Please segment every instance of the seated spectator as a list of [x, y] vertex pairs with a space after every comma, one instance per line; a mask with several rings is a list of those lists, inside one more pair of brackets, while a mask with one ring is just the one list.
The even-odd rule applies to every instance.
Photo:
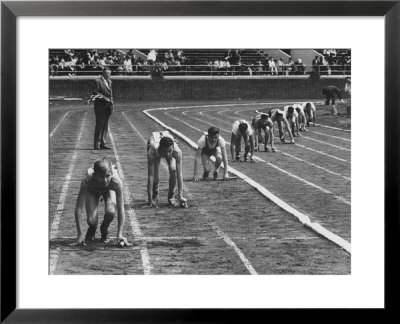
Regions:
[[155, 49], [151, 49], [147, 56], [147, 61], [148, 65], [154, 65], [154, 64], [156, 61], [157, 55], [157, 51]]
[[264, 70], [264, 67], [260, 59], [259, 58], [256, 62], [255, 69], [255, 74], [258, 75], [262, 75]]
[[287, 66], [287, 72], [286, 74], [288, 75], [292, 75], [296, 73], [296, 69], [295, 64], [292, 58], [293, 57], [289, 57], [288, 59]]
[[213, 71], [217, 72], [217, 75], [219, 75], [219, 72], [221, 68], [221, 62], [217, 57], [214, 62], [213, 69]]
[[315, 56], [315, 57], [312, 62], [312, 71], [318, 75], [320, 74], [319, 60], [319, 56]]
[[230, 64], [227, 57], [225, 57], [224, 61], [220, 61], [220, 68], [224, 73], [224, 75], [227, 75], [230, 70]]
[[100, 54], [99, 57], [99, 63], [102, 67], [103, 68], [107, 65], [105, 59], [104, 54]]
[[322, 57], [322, 67], [320, 68], [321, 72], [321, 74], [327, 75], [331, 75], [331, 71], [328, 61], [324, 58], [326, 57]]
[[299, 58], [297, 62], [296, 61], [295, 66], [296, 74], [300, 75], [304, 75], [305, 71], [305, 67], [303, 63], [302, 64], [302, 59]]
[[282, 75], [285, 74], [285, 70], [286, 70], [284, 62], [284, 59], [281, 57], [280, 57], [276, 64], [278, 73], [278, 75]]
[[126, 55], [125, 58], [124, 62], [123, 62], [125, 74], [127, 75], [131, 75], [133, 71], [132, 63], [131, 58], [129, 55]]

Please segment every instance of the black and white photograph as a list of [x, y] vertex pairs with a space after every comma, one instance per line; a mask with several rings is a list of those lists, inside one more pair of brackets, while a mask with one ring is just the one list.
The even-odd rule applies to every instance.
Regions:
[[50, 48], [48, 52], [49, 84], [49, 275], [351, 275], [351, 172], [352, 135], [351, 84], [351, 48], [174, 48]]
[[183, 315], [181, 322], [228, 322], [240, 310], [254, 316], [253, 310], [297, 309], [382, 308], [388, 307], [387, 287], [396, 268], [391, 266], [397, 245], [389, 243], [397, 229], [391, 206], [397, 195], [398, 71], [397, 10], [389, 2], [329, 1], [302, 2], [268, 1], [211, 1], [206, 8], [196, 1], [166, 1], [149, 2], [135, 1], [20, 2], [2, 4], [2, 209], [2, 247], [2, 309], [2, 317], [55, 322], [149, 322], [155, 317], [175, 323]]

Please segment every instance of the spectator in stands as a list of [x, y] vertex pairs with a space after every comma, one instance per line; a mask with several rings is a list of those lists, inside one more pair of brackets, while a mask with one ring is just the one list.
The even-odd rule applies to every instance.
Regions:
[[107, 65], [104, 54], [102, 52], [99, 56], [99, 63], [103, 69], [106, 65]]
[[258, 75], [263, 75], [264, 69], [264, 67], [260, 59], [259, 58], [256, 62], [255, 69], [255, 74]]
[[305, 67], [303, 63], [302, 64], [302, 60], [300, 57], [297, 62], [295, 64], [295, 68], [296, 74], [300, 75], [304, 75], [305, 73]]
[[321, 57], [322, 65], [320, 68], [321, 74], [322, 75], [331, 75], [331, 71], [328, 61], [324, 58], [326, 57]]
[[83, 74], [86, 69], [85, 66], [86, 68], [85, 62], [84, 64], [82, 56], [79, 56], [77, 61], [76, 62], [75, 67], [76, 73], [81, 75], [82, 74]]
[[214, 60], [213, 69], [214, 70], [216, 75], [220, 75], [219, 74], [221, 67], [221, 61], [217, 58]]
[[125, 58], [123, 65], [124, 63], [124, 70], [126, 75], [131, 75], [133, 71], [131, 57], [128, 55], [126, 55]]
[[315, 56], [315, 57], [312, 62], [312, 71], [318, 75], [320, 74], [319, 60], [319, 56]]
[[292, 58], [293, 57], [289, 57], [288, 59], [287, 66], [287, 72], [286, 74], [288, 75], [292, 75], [296, 73], [296, 69], [295, 64]]
[[151, 49], [148, 54], [147, 57], [147, 61], [148, 65], [154, 65], [155, 61], [156, 63], [157, 55], [157, 51], [155, 49]]
[[136, 59], [136, 56], [134, 51], [132, 50], [134, 49], [130, 49], [126, 54], [127, 55], [131, 58], [132, 65], [133, 63]]
[[268, 61], [269, 71], [270, 73], [268, 74], [275, 75], [273, 74], [278, 75], [278, 71], [274, 60], [272, 57], [269, 57]]
[[223, 71], [224, 75], [227, 75], [230, 70], [230, 64], [227, 57], [225, 57], [224, 61], [220, 61], [220, 69]]
[[278, 75], [282, 75], [285, 74], [285, 68], [284, 59], [281, 57], [280, 57], [276, 64], [278, 73]]

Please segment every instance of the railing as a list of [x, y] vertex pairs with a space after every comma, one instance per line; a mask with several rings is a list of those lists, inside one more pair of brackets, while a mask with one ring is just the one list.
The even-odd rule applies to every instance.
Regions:
[[[347, 65], [313, 66], [281, 65], [271, 69], [267, 66], [263, 65], [232, 65], [229, 67], [217, 67], [213, 65], [169, 65], [165, 67], [157, 65], [132, 65], [132, 67], [124, 67], [124, 65], [108, 65], [111, 69], [113, 75], [130, 76], [150, 76], [153, 70], [157, 69], [161, 70], [164, 76], [238, 76], [242, 75], [263, 76], [269, 76], [307, 75], [312, 72], [321, 75], [351, 75], [351, 66]], [[49, 69], [50, 76], [84, 76], [97, 75], [101, 74], [103, 66], [88, 66], [78, 65], [70, 67], [69, 66], [62, 68], [58, 66], [50, 64]]]

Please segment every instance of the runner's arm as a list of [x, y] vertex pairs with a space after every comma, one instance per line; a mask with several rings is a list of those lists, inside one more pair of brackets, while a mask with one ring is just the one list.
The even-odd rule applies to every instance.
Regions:
[[152, 191], [154, 179], [154, 169], [155, 167], [153, 158], [148, 152], [148, 180], [147, 184], [148, 202], [149, 206], [152, 206], [153, 204], [152, 195]]
[[194, 161], [194, 171], [193, 178], [194, 180], [198, 180], [198, 165], [201, 158], [201, 154], [202, 150], [201, 148], [198, 148], [196, 152], [195, 158]]
[[182, 153], [180, 150], [176, 156], [176, 166], [178, 190], [178, 198], [180, 202], [185, 201], [185, 199], [183, 196], [183, 187], [182, 162]]
[[230, 152], [231, 150], [232, 161], [235, 161], [234, 153], [235, 147], [235, 141], [236, 135], [235, 137], [234, 133], [231, 133], [231, 139]]
[[221, 152], [224, 165], [224, 177], [225, 179], [229, 178], [229, 172], [228, 174], [229, 168], [227, 154], [226, 150], [226, 146], [225, 146], [221, 148]]
[[83, 234], [81, 228], [81, 223], [82, 213], [85, 203], [86, 189], [86, 185], [84, 181], [82, 181], [81, 184], [76, 204], [75, 213], [75, 219], [77, 230], [77, 242], [80, 243], [83, 241]]
[[119, 240], [123, 239], [122, 233], [125, 221], [125, 213], [124, 204], [123, 191], [122, 184], [120, 184], [116, 192], [116, 200], [118, 212], [118, 226], [117, 239]]

